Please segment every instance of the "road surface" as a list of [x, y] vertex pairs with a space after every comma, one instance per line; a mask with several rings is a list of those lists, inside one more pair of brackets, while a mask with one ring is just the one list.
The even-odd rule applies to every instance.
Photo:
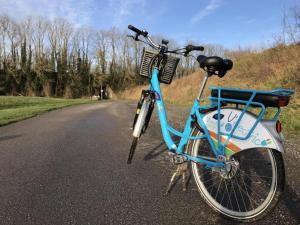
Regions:
[[[111, 101], [97, 104], [76, 106], [54, 111], [26, 120], [0, 128], [0, 224], [7, 225], [15, 224], [20, 225], [33, 224], [50, 225], [79, 224], [77, 225], [113, 224], [233, 224], [221, 218], [210, 210], [201, 199], [192, 180], [186, 193], [181, 190], [181, 184], [176, 185], [170, 195], [163, 196], [173, 168], [168, 160], [166, 148], [161, 139], [161, 135], [156, 116], [154, 116], [146, 135], [142, 137], [138, 145], [137, 152], [131, 165], [126, 164], [128, 150], [131, 141], [130, 130], [136, 103], [124, 101]], [[300, 219], [299, 194], [300, 185], [299, 178], [299, 144], [288, 140], [288, 147], [294, 150], [286, 155], [287, 172], [288, 176], [286, 194], [276, 210], [266, 218], [255, 224], [299, 224]], [[170, 106], [170, 120], [177, 126], [187, 110]]]

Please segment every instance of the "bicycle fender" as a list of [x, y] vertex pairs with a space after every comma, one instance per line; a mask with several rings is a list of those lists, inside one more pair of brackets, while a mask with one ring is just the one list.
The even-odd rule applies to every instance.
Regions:
[[[258, 148], [269, 148], [284, 152], [284, 149], [281, 136], [277, 133], [276, 128], [276, 121], [266, 121], [262, 120], [258, 122], [255, 128], [251, 131], [257, 119], [252, 113], [245, 112], [237, 126], [233, 134], [236, 137], [231, 137], [225, 149], [226, 155], [232, 155], [240, 151], [249, 149]], [[228, 137], [232, 131], [239, 117], [243, 111], [239, 109], [225, 108], [220, 110], [220, 130], [223, 134], [220, 138], [222, 143], [225, 143]], [[218, 111], [216, 110], [211, 112], [210, 112], [203, 117], [204, 122], [216, 147], [218, 146]], [[251, 132], [250, 136], [246, 139], [245, 139], [248, 135], [249, 132]]]

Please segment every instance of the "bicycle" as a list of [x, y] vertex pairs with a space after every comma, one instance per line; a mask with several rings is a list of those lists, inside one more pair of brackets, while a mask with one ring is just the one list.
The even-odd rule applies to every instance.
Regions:
[[[174, 75], [179, 59], [176, 55], [188, 56], [191, 51], [203, 51], [204, 47], [200, 46], [188, 45], [186, 47], [172, 50], [168, 48], [168, 41], [163, 39], [160, 45], [153, 42], [147, 31], [138, 29], [130, 25], [127, 27], [136, 34], [130, 36], [136, 41], [141, 41], [151, 47], [154, 51], [144, 48], [140, 68], [140, 75], [148, 78], [150, 82], [149, 89], [142, 91], [133, 124], [133, 141], [131, 146], [127, 163], [131, 163], [139, 138], [147, 129], [154, 106], [156, 105], [162, 132], [163, 138], [176, 163], [190, 162], [193, 176], [199, 192], [207, 204], [215, 211], [228, 219], [243, 222], [255, 221], [264, 217], [274, 209], [283, 192], [285, 183], [285, 171], [282, 155], [284, 151], [281, 124], [278, 118], [282, 107], [287, 106], [294, 91], [290, 89], [276, 89], [269, 91], [248, 90], [218, 87], [210, 87], [212, 93], [208, 98], [210, 104], [202, 106], [200, 102], [209, 77], [216, 75], [221, 78], [233, 67], [233, 61], [215, 56], [207, 57], [201, 54], [197, 58], [201, 68], [206, 72], [197, 97], [194, 102], [182, 133], [168, 125], [163, 98], [160, 87], [160, 83], [170, 84]], [[267, 107], [278, 108], [271, 120], [265, 119]], [[175, 144], [171, 135], [180, 137], [179, 143]], [[250, 108], [256, 108], [257, 113], [250, 112]], [[142, 35], [143, 40], [139, 39]]]

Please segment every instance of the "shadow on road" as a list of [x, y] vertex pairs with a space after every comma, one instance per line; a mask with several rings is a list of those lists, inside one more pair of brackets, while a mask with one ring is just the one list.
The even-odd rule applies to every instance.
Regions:
[[23, 135], [8, 135], [6, 136], [0, 136], [0, 141], [4, 141], [12, 139], [17, 138]]
[[152, 159], [160, 155], [164, 152], [167, 151], [167, 148], [165, 147], [161, 149], [160, 148], [166, 144], [163, 142], [162, 142], [156, 146], [152, 149], [151, 150], [146, 156], [145, 154], [144, 161], [152, 160], [150, 159]]
[[294, 190], [288, 185], [286, 185], [282, 201], [284, 202], [283, 204], [285, 205], [289, 212], [292, 217], [293, 218], [297, 221], [300, 221], [300, 213], [299, 215], [300, 209], [300, 200], [297, 196]]

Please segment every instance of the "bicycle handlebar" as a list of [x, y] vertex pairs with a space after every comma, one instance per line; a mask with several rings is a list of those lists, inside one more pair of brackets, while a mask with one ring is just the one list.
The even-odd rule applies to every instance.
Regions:
[[[155, 49], [159, 50], [163, 48], [163, 46], [156, 44], [153, 41], [148, 35], [148, 32], [144, 30], [141, 30], [131, 25], [128, 25], [128, 29], [129, 29], [136, 33], [136, 36], [128, 36], [131, 37], [136, 41], [141, 41], [149, 45]], [[192, 51], [203, 51], [205, 47], [201, 46], [187, 45], [186, 47], [178, 49], [172, 50], [167, 50], [167, 47], [166, 49], [166, 53], [173, 53], [182, 55], [187, 56]], [[138, 39], [138, 36], [141, 35], [145, 37], [145, 39], [149, 42], [145, 42], [143, 41]], [[168, 42], [164, 41], [163, 40], [163, 45], [167, 45]]]
[[138, 35], [143, 35], [141, 36], [147, 37], [148, 36], [148, 32], [144, 30], [141, 30], [131, 25], [128, 25], [128, 29], [132, 30], [133, 31]]

